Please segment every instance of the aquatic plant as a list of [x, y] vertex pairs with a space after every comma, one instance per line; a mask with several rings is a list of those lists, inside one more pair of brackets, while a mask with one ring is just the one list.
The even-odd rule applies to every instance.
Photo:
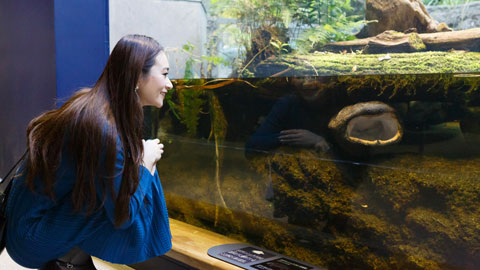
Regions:
[[298, 53], [306, 53], [315, 51], [318, 48], [320, 48], [331, 42], [353, 40], [356, 39], [355, 32], [362, 26], [370, 22], [362, 19], [362, 16], [354, 16], [348, 17], [344, 14], [339, 14], [333, 25], [329, 24], [319, 25], [313, 26], [303, 31], [295, 41], [295, 47]]

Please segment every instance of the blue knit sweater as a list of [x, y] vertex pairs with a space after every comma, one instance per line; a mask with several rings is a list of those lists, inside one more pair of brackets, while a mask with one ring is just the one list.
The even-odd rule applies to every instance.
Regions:
[[[114, 202], [109, 195], [103, 206], [99, 211], [87, 216], [82, 213], [73, 213], [73, 207], [71, 201], [71, 196], [75, 181], [74, 162], [63, 154], [60, 166], [56, 174], [55, 201], [45, 195], [32, 192], [25, 184], [26, 174], [14, 180], [6, 209], [8, 218], [6, 244], [7, 250], [12, 259], [22, 266], [30, 268], [41, 268], [46, 262], [60, 257], [76, 246], [91, 255], [113, 263], [130, 264], [142, 261], [165, 253], [171, 249], [171, 236], [166, 205], [159, 177], [157, 172], [152, 176], [146, 168], [141, 166], [139, 171], [140, 183], [130, 202], [130, 218], [118, 229], [114, 227]], [[115, 164], [115, 177], [114, 181], [115, 191], [118, 192], [121, 183], [124, 154], [121, 147], [117, 147], [117, 154]], [[97, 184], [97, 202], [103, 199], [101, 185]]]

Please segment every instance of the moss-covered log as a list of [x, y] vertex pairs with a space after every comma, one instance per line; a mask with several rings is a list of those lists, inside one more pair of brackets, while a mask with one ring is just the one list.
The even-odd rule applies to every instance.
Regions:
[[351, 104], [364, 101], [376, 100], [389, 102], [418, 100], [431, 101], [451, 102], [478, 106], [480, 102], [479, 95], [480, 80], [477, 74], [466, 74], [454, 75], [460, 73], [480, 72], [480, 53], [444, 52], [425, 52], [423, 53], [399, 54], [391, 54], [386, 58], [381, 59], [386, 55], [332, 54], [328, 53], [305, 55], [290, 55], [265, 61], [257, 67], [257, 76], [262, 77], [275, 76], [275, 74], [283, 73], [279, 76], [321, 76], [317, 79], [322, 81], [324, 88], [345, 96], [340, 98]]
[[408, 53], [390, 54], [387, 58], [385, 54], [373, 54], [369, 55], [352, 53], [348, 52], [344, 54], [330, 53], [316, 53], [304, 55], [286, 55], [276, 58], [271, 58], [260, 63], [256, 68], [255, 76], [259, 77], [280, 76], [303, 76], [338, 75], [362, 75], [385, 74], [439, 74], [462, 73], [471, 73], [480, 72], [480, 53], [472, 52], [430, 52]]

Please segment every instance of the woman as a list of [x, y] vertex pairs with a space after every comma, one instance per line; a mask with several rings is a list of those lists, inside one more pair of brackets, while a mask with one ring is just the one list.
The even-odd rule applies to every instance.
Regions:
[[31, 121], [27, 129], [28, 157], [22, 168], [22, 175], [14, 181], [7, 206], [8, 225], [6, 246], [9, 254], [18, 264], [31, 268], [54, 269], [64, 269], [72, 266], [76, 269], [95, 269], [91, 260], [90, 255], [115, 263], [128, 264], [139, 262], [166, 252], [171, 248], [171, 237], [164, 196], [155, 165], [163, 153], [163, 145], [157, 140], [142, 141], [143, 106], [162, 107], [165, 95], [172, 85], [168, 77], [169, 65], [163, 49], [154, 39], [145, 36], [131, 35], [121, 39], [112, 52], [101, 76], [93, 88], [79, 91], [59, 109], [47, 112]]

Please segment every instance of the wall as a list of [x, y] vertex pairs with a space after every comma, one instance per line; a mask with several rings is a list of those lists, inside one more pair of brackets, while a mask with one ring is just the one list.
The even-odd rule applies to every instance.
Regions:
[[440, 6], [425, 6], [430, 15], [435, 19], [440, 22], [444, 22], [450, 27], [455, 30], [462, 30], [472, 28], [480, 27], [480, 2], [467, 3], [469, 4], [453, 6], [444, 5]]
[[21, 0], [17, 1], [0, 1], [0, 8], [0, 72], [0, 129], [0, 177], [3, 177], [13, 162], [20, 157], [25, 148], [25, 135], [26, 127], [30, 120], [42, 112], [52, 109], [62, 104], [77, 89], [93, 85], [101, 74], [109, 54], [108, 25], [108, 0], [72, 0], [66, 1], [60, 0], [50, 1]]
[[[181, 47], [188, 42], [192, 43], [196, 48], [194, 52], [197, 55], [205, 54], [204, 45], [207, 39], [207, 21], [206, 12], [201, 1], [192, 0], [188, 1], [137, 0], [139, 1], [121, 0], [109, 0], [110, 34], [110, 49], [112, 50], [119, 39], [123, 36], [129, 34], [142, 34], [150, 36], [156, 39], [166, 48], [170, 63], [171, 70], [170, 75], [171, 78], [183, 78], [187, 55], [182, 52]], [[200, 72], [199, 65], [196, 65], [196, 72]]]
[[106, 63], [109, 54], [108, 23], [108, 0], [55, 0], [55, 32], [56, 58], [56, 72], [58, 105], [61, 105], [67, 99], [77, 90], [84, 87], [91, 87], [97, 80], [100, 76]]
[[30, 120], [41, 112], [54, 108], [56, 92], [55, 67], [54, 20], [54, 8], [53, 1], [42, 1], [41, 5], [38, 0], [18, 0], [14, 1], [0, 1], [0, 105], [0, 177], [4, 177], [8, 169], [21, 155], [25, 148], [25, 129]]

